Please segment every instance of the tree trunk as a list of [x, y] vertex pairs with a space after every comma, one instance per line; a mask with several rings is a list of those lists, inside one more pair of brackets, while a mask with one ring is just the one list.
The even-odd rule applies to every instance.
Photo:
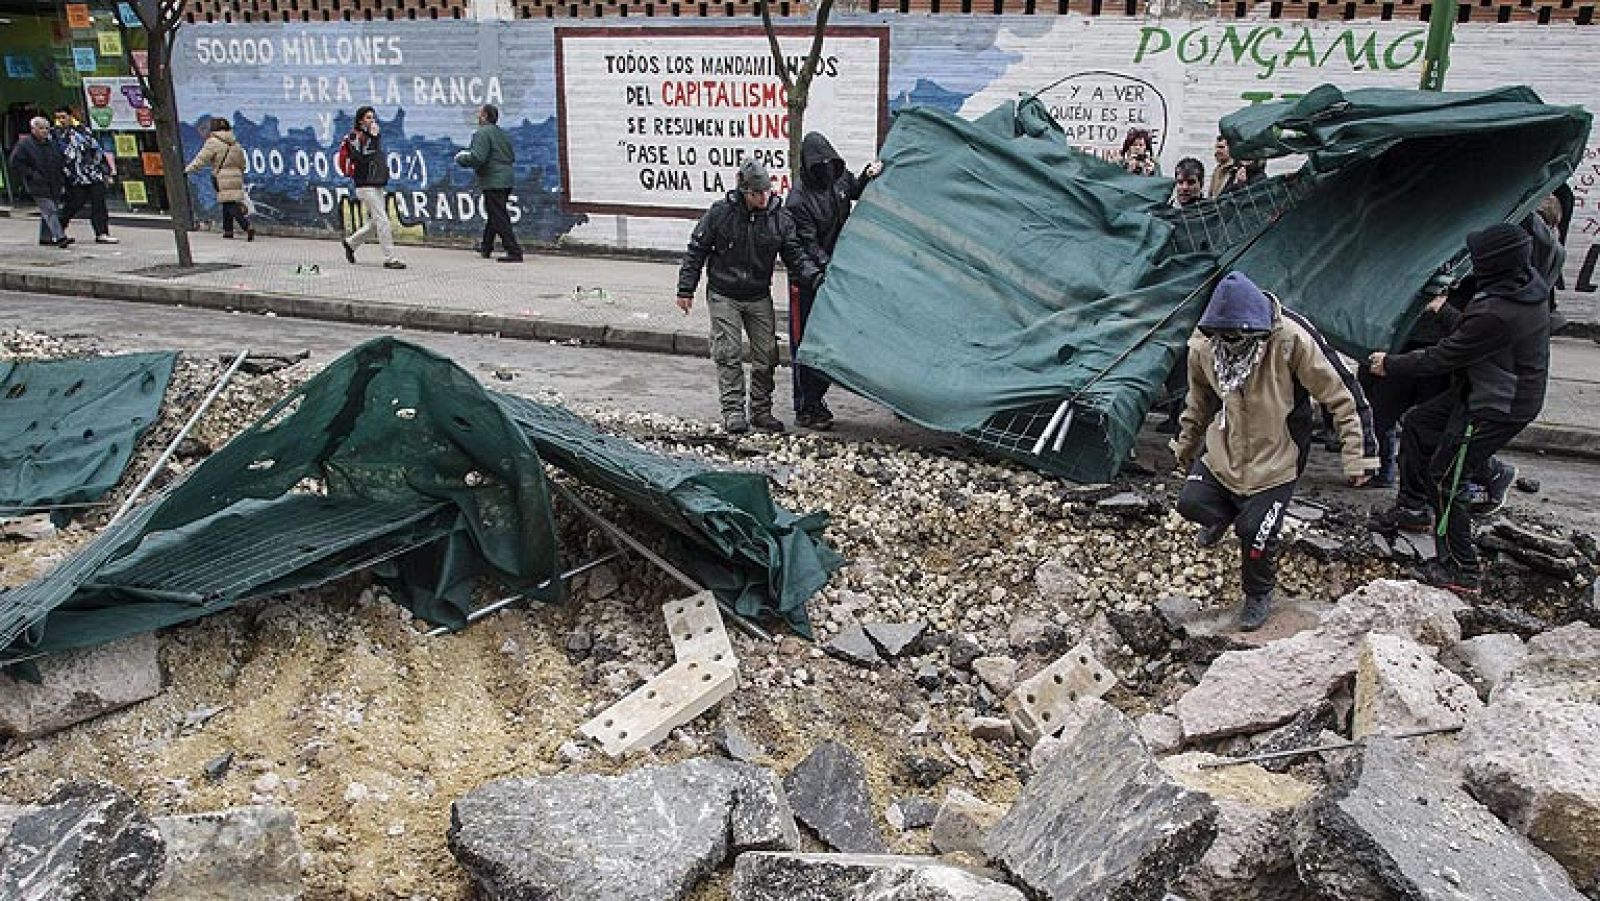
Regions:
[[804, 120], [808, 98], [808, 92], [791, 88], [788, 97], [788, 113], [789, 167], [793, 183], [798, 186], [803, 173], [800, 155], [804, 136]]
[[149, 85], [151, 89], [145, 100], [150, 103], [155, 121], [158, 146], [162, 161], [163, 177], [168, 203], [168, 211], [175, 242], [178, 266], [191, 267], [194, 263], [188, 235], [191, 219], [188, 187], [175, 106], [175, 99], [166, 44], [171, 36], [156, 29], [147, 29]]

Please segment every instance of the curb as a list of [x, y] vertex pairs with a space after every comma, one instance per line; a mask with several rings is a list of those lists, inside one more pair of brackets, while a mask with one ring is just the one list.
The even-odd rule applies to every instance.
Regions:
[[561, 319], [529, 318], [372, 301], [358, 301], [254, 291], [239, 291], [5, 268], [0, 268], [0, 290], [92, 297], [98, 299], [254, 313], [349, 324], [358, 324], [588, 345], [622, 350], [709, 358], [709, 336], [701, 332], [684, 330], [664, 331]]
[[[535, 319], [410, 305], [186, 286], [121, 279], [111, 279], [0, 267], [0, 290], [87, 297], [137, 303], [256, 313], [321, 321], [565, 343], [667, 355], [709, 358], [709, 336], [699, 331], [645, 329], [557, 319]], [[1600, 430], [1536, 422], [1526, 427], [1508, 447], [1600, 461]], [[779, 352], [780, 365], [788, 366], [787, 354]]]

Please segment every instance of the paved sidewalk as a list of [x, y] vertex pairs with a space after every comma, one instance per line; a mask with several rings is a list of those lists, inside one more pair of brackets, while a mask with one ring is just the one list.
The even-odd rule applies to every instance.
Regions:
[[[0, 288], [154, 303], [259, 312], [324, 320], [556, 341], [575, 341], [624, 349], [703, 356], [708, 355], [708, 322], [702, 293], [689, 317], [674, 307], [676, 264], [567, 254], [534, 254], [521, 264], [500, 264], [463, 249], [402, 246], [407, 271], [384, 270], [375, 244], [361, 248], [357, 266], [346, 264], [338, 241], [262, 236], [254, 242], [222, 239], [216, 232], [197, 232], [190, 236], [197, 263], [227, 264], [229, 268], [168, 279], [137, 275], [133, 271], [174, 261], [172, 234], [163, 228], [116, 228], [121, 245], [84, 244], [87, 229], [78, 228], [80, 243], [67, 250], [38, 246], [34, 216], [0, 217]], [[1527, 429], [1516, 447], [1600, 457], [1600, 344], [1582, 338], [1557, 338], [1553, 343], [1552, 376], [1542, 419]], [[787, 293], [775, 291], [782, 321]]]

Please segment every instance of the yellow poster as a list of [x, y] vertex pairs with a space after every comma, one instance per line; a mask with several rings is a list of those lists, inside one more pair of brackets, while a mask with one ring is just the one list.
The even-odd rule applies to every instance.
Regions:
[[120, 34], [113, 31], [101, 31], [97, 33], [99, 52], [101, 56], [122, 57], [123, 51]]
[[78, 88], [82, 86], [82, 78], [80, 73], [75, 69], [68, 66], [58, 66], [58, 74], [60, 83], [63, 87], [74, 88]]
[[131, 158], [139, 155], [138, 141], [134, 135], [118, 134], [115, 137], [115, 156], [120, 157]]
[[141, 181], [130, 180], [122, 183], [125, 200], [130, 205], [143, 205], [148, 203], [145, 184]]

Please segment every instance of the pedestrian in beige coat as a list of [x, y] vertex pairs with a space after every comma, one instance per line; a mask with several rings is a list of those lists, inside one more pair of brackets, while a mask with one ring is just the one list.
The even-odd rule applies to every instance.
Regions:
[[208, 136], [200, 151], [186, 168], [186, 173], [192, 173], [209, 166], [212, 170], [213, 183], [222, 211], [223, 238], [234, 238], [234, 223], [239, 224], [249, 241], [254, 241], [255, 233], [244, 210], [245, 193], [244, 176], [247, 163], [245, 151], [231, 130], [231, 124], [224, 118], [213, 118]]

